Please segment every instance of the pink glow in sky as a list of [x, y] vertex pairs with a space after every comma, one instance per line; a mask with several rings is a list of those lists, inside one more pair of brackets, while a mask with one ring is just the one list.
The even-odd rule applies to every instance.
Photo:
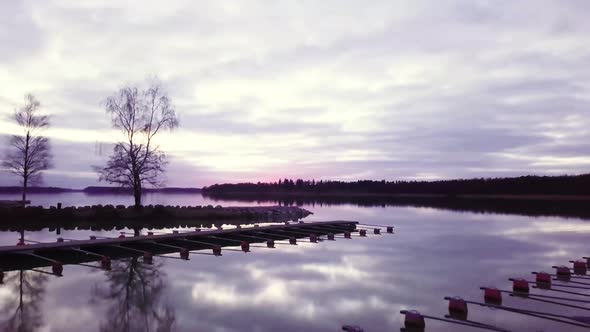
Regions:
[[[27, 92], [34, 93], [52, 116], [53, 128], [46, 134], [51, 137], [56, 167], [45, 174], [45, 185], [79, 187], [97, 184], [97, 177], [89, 166], [104, 163], [111, 142], [118, 139], [100, 103], [123, 84], [138, 82], [156, 74], [167, 86], [180, 118], [180, 127], [175, 133], [162, 135], [159, 142], [171, 157], [167, 181], [169, 186], [202, 186], [220, 182], [276, 180], [283, 177], [313, 179], [427, 179], [535, 174], [583, 173], [590, 169], [590, 20], [589, 1], [417, 1], [212, 1], [0, 1], [0, 134], [3, 141], [14, 129], [8, 117]], [[0, 185], [16, 184], [18, 180], [2, 172]]]

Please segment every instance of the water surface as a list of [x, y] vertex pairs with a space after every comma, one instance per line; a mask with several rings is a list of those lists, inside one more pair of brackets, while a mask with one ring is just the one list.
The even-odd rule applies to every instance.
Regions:
[[[530, 271], [549, 270], [553, 266], [586, 255], [588, 223], [579, 219], [540, 218], [506, 215], [462, 213], [427, 208], [363, 207], [352, 205], [319, 206], [302, 206], [314, 212], [306, 221], [343, 219], [396, 227], [396, 234], [317, 243], [301, 243], [297, 246], [279, 246], [275, 249], [255, 248], [248, 254], [226, 251], [223, 257], [192, 255], [190, 261], [156, 257], [153, 267], [132, 259], [114, 262], [112, 271], [107, 272], [82, 266], [64, 266], [64, 277], [58, 278], [33, 271], [7, 272], [4, 284], [0, 286], [0, 327], [8, 331], [24, 323], [23, 331], [336, 331], [344, 324], [358, 324], [368, 331], [398, 331], [403, 324], [402, 309], [416, 309], [424, 313], [441, 317], [447, 312], [443, 296], [462, 296], [471, 300], [482, 301], [480, 286], [494, 285], [503, 289], [510, 289], [509, 277], [525, 276], [531, 280]], [[577, 328], [509, 313], [470, 306], [471, 319], [519, 331], [576, 331]], [[126, 196], [87, 196], [81, 192], [56, 195], [30, 195], [32, 204], [49, 206], [61, 201], [64, 205], [121, 204], [130, 205], [133, 198]], [[195, 205], [245, 205], [244, 203], [211, 201], [199, 195], [171, 195], [151, 194], [146, 196], [146, 204]], [[505, 304], [583, 316], [583, 311], [563, 310], [556, 306], [519, 299], [505, 298]], [[470, 331], [474, 329], [427, 321], [428, 331]], [[45, 231], [25, 234], [27, 238], [42, 241], [55, 241], [56, 233]], [[91, 231], [63, 231], [61, 236], [67, 238], [85, 238]], [[18, 233], [0, 233], [0, 241], [3, 245], [15, 243]], [[118, 235], [118, 230], [99, 232], [103, 235]], [[2, 195], [0, 199], [10, 199], [15, 197]]]

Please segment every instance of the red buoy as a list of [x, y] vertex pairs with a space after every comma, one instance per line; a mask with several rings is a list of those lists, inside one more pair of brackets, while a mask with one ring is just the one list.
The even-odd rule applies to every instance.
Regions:
[[96, 240], [98, 238], [96, 236], [92, 235], [88, 237], [90, 238], [88, 239], [92, 240]]
[[376, 235], [380, 235], [381, 233], [381, 229], [379, 228], [374, 228], [374, 234]]
[[587, 271], [587, 269], [586, 262], [579, 260], [575, 261], [574, 260], [573, 265], [574, 273], [578, 274], [582, 274], [585, 275]]
[[309, 238], [310, 240], [310, 242], [315, 243], [317, 243], [317, 235], [315, 234], [310, 234]]
[[184, 260], [188, 260], [189, 258], [189, 250], [185, 248], [181, 248], [179, 254], [180, 254], [180, 258]]
[[122, 233], [117, 237], [120, 239], [127, 237]]
[[536, 284], [538, 288], [545, 289], [550, 289], [551, 287], [552, 280], [551, 275], [545, 272], [538, 272], [540, 273], [536, 273]]
[[250, 251], [250, 244], [246, 241], [242, 241], [241, 243], [241, 247], [242, 251], [244, 251], [246, 253]]
[[328, 240], [335, 240], [335, 235], [332, 233], [328, 233], [327, 236]]
[[106, 256], [103, 256], [101, 259], [101, 267], [106, 270], [110, 270], [111, 268], [111, 261], [110, 257]]
[[518, 278], [513, 280], [513, 290], [514, 292], [523, 293], [529, 293], [529, 283], [525, 280], [521, 278]]
[[347, 239], [351, 239], [351, 232], [347, 231], [345, 232], [344, 233], [344, 237]]
[[453, 317], [461, 319], [466, 319], [467, 317], [468, 311], [467, 304], [465, 300], [459, 297], [455, 297], [453, 298], [449, 298], [449, 304], [448, 306], [449, 314]]
[[366, 231], [365, 229], [361, 229], [359, 232], [360, 236], [362, 237], [366, 237]]
[[268, 240], [267, 243], [267, 247], [270, 248], [275, 248], [275, 245], [274, 240]]
[[493, 287], [489, 288], [485, 288], [484, 291], [484, 299], [486, 303], [491, 304], [497, 305], [501, 305], [502, 301], [502, 296], [501, 291], [496, 288]]
[[387, 227], [387, 233], [393, 233], [393, 227], [389, 226], [391, 227]]
[[222, 250], [221, 246], [217, 245], [214, 245], [212, 248], [213, 255], [217, 256], [221, 256], [222, 254]]
[[289, 239], [289, 243], [292, 245], [296, 245], [297, 243], [297, 239], [294, 237], [290, 237]]
[[414, 311], [408, 311], [405, 313], [405, 317], [404, 324], [406, 328], [425, 328], [425, 321], [423, 316], [417, 311], [413, 310]]
[[571, 276], [571, 272], [570, 269], [566, 266], [560, 266], [556, 267], [556, 274], [558, 278], [563, 279], [569, 280]]
[[58, 262], [53, 262], [52, 265], [52, 271], [54, 275], [58, 276], [62, 276], [63, 271], [63, 267], [62, 263]]
[[18, 246], [22, 246], [26, 245], [26, 244], [23, 238], [20, 238], [17, 243], [16, 245]]

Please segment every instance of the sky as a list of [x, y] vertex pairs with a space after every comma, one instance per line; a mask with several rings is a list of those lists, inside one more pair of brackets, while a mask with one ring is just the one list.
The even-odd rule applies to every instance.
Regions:
[[[15, 108], [23, 103], [25, 93], [32, 93], [41, 101], [43, 111], [51, 115], [52, 127], [44, 133], [51, 139], [55, 168], [44, 173], [44, 185], [79, 188], [99, 184], [91, 166], [104, 164], [112, 145], [124, 136], [112, 129], [104, 107], [104, 100], [126, 84], [139, 84], [156, 75], [166, 87], [180, 120], [180, 127], [172, 133], [162, 133], [156, 140], [170, 158], [166, 180], [168, 186], [199, 187], [223, 182], [272, 181], [283, 178], [350, 180], [365, 179], [433, 179], [587, 173], [590, 167], [590, 3], [584, 0], [484, 1], [302, 0], [196, 1], [0, 0], [0, 138], [3, 145], [16, 128], [9, 119]], [[0, 185], [16, 185], [19, 179], [2, 171]]]

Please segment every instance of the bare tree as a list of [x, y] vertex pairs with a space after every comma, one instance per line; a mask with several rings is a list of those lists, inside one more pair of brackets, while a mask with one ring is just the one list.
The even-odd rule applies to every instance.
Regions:
[[161, 151], [154, 141], [154, 137], [163, 130], [173, 130], [179, 125], [174, 108], [167, 93], [159, 81], [154, 80], [147, 89], [141, 90], [136, 86], [125, 86], [107, 99], [105, 104], [106, 112], [111, 115], [113, 127], [121, 131], [125, 137], [123, 141], [116, 143], [112, 154], [104, 167], [94, 167], [99, 174], [99, 180], [132, 188], [136, 207], [141, 206], [142, 188], [146, 185], [157, 187], [162, 185], [161, 175], [164, 173], [167, 160], [165, 153]]
[[40, 102], [31, 94], [25, 95], [25, 104], [20, 108], [15, 110], [14, 116], [14, 120], [23, 131], [21, 135], [11, 135], [9, 143], [9, 149], [2, 164], [3, 168], [12, 173], [22, 178], [22, 198], [23, 204], [26, 199], [26, 195], [28, 186], [40, 183], [42, 171], [46, 170], [52, 167], [51, 162], [52, 157], [48, 138], [41, 135], [42, 130], [49, 127], [49, 116], [39, 114], [40, 110]]

